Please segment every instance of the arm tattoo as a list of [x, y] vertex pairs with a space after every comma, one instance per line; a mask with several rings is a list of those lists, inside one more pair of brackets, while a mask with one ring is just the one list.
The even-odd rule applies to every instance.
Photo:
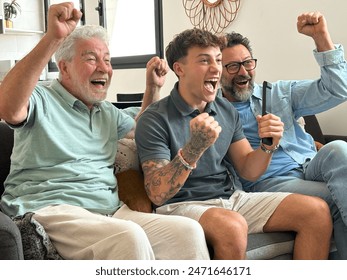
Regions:
[[161, 159], [145, 161], [142, 165], [143, 170], [145, 179], [145, 188], [148, 195], [154, 204], [161, 205], [174, 196], [181, 188], [188, 177], [187, 172], [182, 164], [176, 156], [170, 163], [170, 161]]

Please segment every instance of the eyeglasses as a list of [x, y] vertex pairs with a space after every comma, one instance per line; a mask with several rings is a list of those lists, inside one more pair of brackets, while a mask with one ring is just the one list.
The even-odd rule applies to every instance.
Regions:
[[232, 62], [224, 66], [229, 74], [234, 74], [239, 72], [241, 65], [248, 71], [255, 69], [257, 64], [257, 59], [250, 59], [240, 62]]

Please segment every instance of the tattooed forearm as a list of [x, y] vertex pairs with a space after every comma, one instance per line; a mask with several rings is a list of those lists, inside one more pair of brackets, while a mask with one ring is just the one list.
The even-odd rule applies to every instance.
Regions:
[[144, 162], [142, 166], [145, 178], [145, 188], [148, 195], [152, 202], [158, 205], [162, 205], [166, 201], [174, 196], [181, 188], [189, 175], [189, 173], [182, 164], [176, 156], [170, 163], [168, 160], [152, 160]]
[[153, 203], [158, 206], [162, 205], [164, 203], [176, 194], [178, 190], [183, 186], [181, 185], [174, 187], [173, 188], [166, 192], [158, 193], [150, 191], [150, 190], [151, 189], [147, 183], [145, 186], [147, 193], [147, 194]]

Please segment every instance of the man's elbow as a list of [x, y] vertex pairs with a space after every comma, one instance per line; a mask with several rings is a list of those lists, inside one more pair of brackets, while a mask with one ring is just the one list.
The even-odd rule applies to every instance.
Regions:
[[252, 182], [256, 182], [261, 176], [262, 175], [254, 176], [254, 174], [239, 174], [240, 177], [242, 177], [242, 179]]
[[27, 116], [27, 114], [23, 115], [25, 114], [14, 113], [1, 111], [5, 113], [1, 113], [0, 115], [0, 119], [3, 120], [9, 124], [14, 125], [18, 125], [24, 122]]
[[147, 194], [152, 203], [157, 207], [159, 207], [163, 205], [167, 200], [168, 199], [163, 199], [162, 195], [161, 194], [157, 194], [149, 193], [146, 188]]
[[27, 117], [28, 113], [28, 109], [29, 103], [25, 104], [25, 105], [20, 107], [18, 106], [11, 106], [11, 104], [7, 104], [3, 102], [0, 101], [0, 119], [5, 121], [10, 124], [14, 125], [18, 125], [25, 121]]

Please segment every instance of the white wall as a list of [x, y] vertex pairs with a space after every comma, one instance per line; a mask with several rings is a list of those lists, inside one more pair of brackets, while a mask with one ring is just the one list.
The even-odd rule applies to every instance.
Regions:
[[[41, 38], [44, 30], [44, 6], [42, 0], [34, 0], [29, 1], [19, 1], [22, 12], [17, 17], [13, 19], [13, 27], [12, 32], [5, 31], [6, 34], [0, 34], [0, 82], [4, 76], [15, 63], [15, 61], [20, 59], [30, 51]], [[0, 0], [0, 8], [2, 7], [4, 0]], [[2, 9], [0, 13], [2, 15]]]
[[[320, 11], [325, 15], [334, 42], [341, 43], [347, 48], [347, 37], [345, 32], [347, 25], [347, 0], [335, 0], [331, 1], [325, 0], [241, 0], [241, 6], [237, 16], [226, 31], [235, 30], [250, 38], [254, 52], [254, 56], [258, 59], [257, 76], [257, 83], [264, 80], [273, 81], [280, 79], [313, 79], [318, 77], [319, 71], [312, 54], [314, 46], [312, 39], [297, 33], [296, 26], [296, 18], [301, 12]], [[164, 47], [172, 39], [174, 35], [192, 26], [186, 14], [181, 0], [163, 0]], [[143, 91], [145, 83], [145, 71], [141, 69], [133, 69], [129, 70], [115, 70], [108, 100], [115, 100], [115, 92], [134, 92]], [[325, 133], [347, 135], [347, 102], [335, 108], [318, 116], [319, 120]], [[176, 79], [175, 75], [171, 71], [162, 91], [163, 95], [168, 95]]]
[[[314, 47], [312, 40], [296, 32], [296, 17], [303, 12], [319, 10], [326, 16], [331, 34], [334, 42], [341, 43], [347, 48], [347, 38], [345, 31], [347, 24], [347, 0], [341, 0], [244, 0], [240, 0], [241, 6], [237, 17], [225, 31], [235, 30], [250, 38], [253, 48], [255, 57], [258, 58], [257, 77], [257, 82], [262, 82], [263, 80], [274, 81], [278, 79], [313, 79], [318, 77], [319, 70], [313, 58], [312, 51]], [[8, 65], [12, 65], [9, 60], [20, 59], [26, 52], [30, 50], [39, 39], [41, 35], [22, 36], [0, 35], [0, 62], [0, 80], [3, 73], [8, 70]], [[164, 47], [170, 42], [174, 35], [188, 28], [193, 28], [186, 14], [181, 0], [163, 0]], [[110, 90], [107, 99], [112, 101], [116, 100], [115, 93], [120, 92], [138, 92], [144, 90], [145, 82], [145, 69], [131, 69], [129, 70], [115, 70]], [[317, 115], [325, 133], [347, 135], [347, 102], [327, 112]], [[42, 28], [43, 20], [40, 16], [33, 16], [32, 12], [42, 15], [42, 0], [20, 1], [25, 14], [15, 23], [19, 27], [33, 29]], [[167, 77], [167, 81], [162, 91], [163, 96], [168, 95], [177, 78], [171, 71]], [[98, 24], [92, 17], [98, 0], [88, 0], [88, 3], [95, 3], [86, 14], [87, 22]], [[30, 16], [29, 20], [24, 15]]]
[[[25, 35], [12, 34], [0, 34], [0, 60], [17, 60], [23, 57], [26, 53], [30, 51], [34, 45], [38, 42], [42, 35], [38, 34], [31, 34], [29, 33]], [[13, 30], [24, 30], [43, 31], [44, 27], [44, 20], [43, 18], [44, 10], [43, 2], [39, 0], [35, 0], [28, 3], [24, 1], [19, 1], [22, 11], [17, 17], [13, 19]], [[0, 5], [3, 5], [4, 0], [0, 0]], [[9, 2], [8, 0], [4, 2]]]

